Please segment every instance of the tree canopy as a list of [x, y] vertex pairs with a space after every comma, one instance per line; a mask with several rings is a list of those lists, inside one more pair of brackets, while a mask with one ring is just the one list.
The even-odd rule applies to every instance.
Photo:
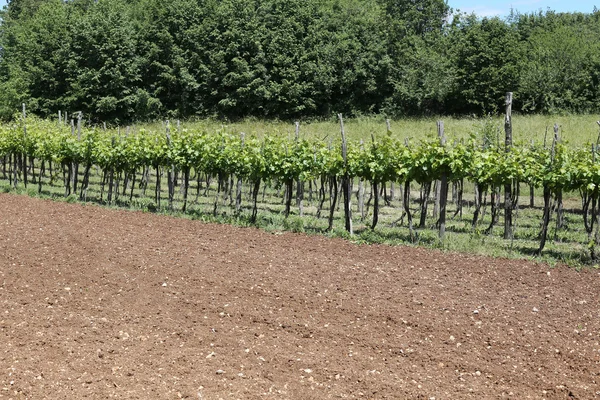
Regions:
[[482, 114], [500, 111], [506, 90], [515, 92], [515, 110], [523, 112], [594, 112], [600, 110], [600, 13], [596, 9], [588, 13], [558, 13], [550, 11], [527, 14], [513, 13], [509, 18], [482, 18], [452, 11], [444, 0], [11, 0], [1, 13], [0, 46], [0, 118], [10, 118], [25, 101], [29, 110], [45, 117], [60, 111], [82, 111], [93, 120], [118, 122], [164, 118], [216, 117], [233, 119], [251, 116], [282, 119], [327, 117], [339, 112], [349, 115], [378, 113], [393, 116], [443, 114]]

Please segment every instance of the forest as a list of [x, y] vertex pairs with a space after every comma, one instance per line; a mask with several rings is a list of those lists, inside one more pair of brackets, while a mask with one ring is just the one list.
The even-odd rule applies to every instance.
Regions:
[[506, 91], [514, 92], [513, 110], [518, 113], [591, 113], [600, 111], [600, 11], [596, 8], [588, 13], [559, 13], [549, 10], [524, 15], [515, 10], [506, 18], [481, 18], [452, 9], [442, 0], [72, 0], [11, 0], [1, 13], [0, 46], [0, 118], [10, 120], [25, 102], [28, 111], [45, 118], [62, 111], [70, 114], [81, 111], [91, 121], [116, 124], [163, 119], [214, 118], [232, 120], [250, 117], [284, 120], [329, 118], [340, 113], [348, 116], [383, 115], [396, 118], [438, 115], [480, 116], [502, 112]]

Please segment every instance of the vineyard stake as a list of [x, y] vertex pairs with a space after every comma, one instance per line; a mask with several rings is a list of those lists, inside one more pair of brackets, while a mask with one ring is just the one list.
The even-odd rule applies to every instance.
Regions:
[[[505, 184], [504, 193], [504, 202], [505, 200], [504, 209], [505, 216], [504, 231], [504, 239], [512, 239], [513, 235], [512, 228], [513, 222], [512, 213], [513, 207], [512, 203], [513, 197], [513, 184], [511, 182]], [[512, 144], [513, 140], [512, 135], [512, 109], [513, 93], [509, 91], [506, 95], [505, 133], [505, 152], [507, 153], [511, 151]]]
[[353, 235], [353, 230], [351, 212], [351, 181], [349, 178], [347, 168], [347, 144], [343, 121], [342, 113], [338, 114], [340, 124], [342, 140], [342, 151], [343, 163], [344, 171], [342, 179], [342, 189], [344, 197], [344, 205], [345, 225], [345, 229], [350, 233], [348, 234]]
[[[27, 179], [27, 157], [26, 150], [25, 150], [22, 155], [22, 165], [21, 165], [23, 173], [23, 182], [25, 187], [27, 187], [28, 180]], [[23, 128], [23, 134], [24, 142], [26, 143], [27, 134], [26, 121], [26, 107], [25, 103], [22, 103]]]
[[[296, 192], [296, 204], [298, 208], [300, 217], [304, 216], [303, 210], [304, 188], [304, 183], [298, 177], [297, 181]], [[300, 126], [300, 122], [296, 121], [295, 124], [295, 136], [296, 146], [299, 142]]]
[[[448, 192], [448, 175], [446, 171], [443, 171], [438, 185], [439, 195], [439, 238], [442, 242], [445, 238], [446, 220], [446, 211]], [[446, 138], [444, 129], [444, 125], [443, 121], [438, 121], [437, 126], [438, 136], [440, 140], [440, 144], [445, 147], [446, 143]]]

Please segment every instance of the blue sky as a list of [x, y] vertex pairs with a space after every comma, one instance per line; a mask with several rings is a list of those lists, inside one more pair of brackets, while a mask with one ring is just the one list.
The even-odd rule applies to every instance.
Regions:
[[474, 12], [481, 16], [498, 16], [503, 17], [509, 14], [511, 8], [523, 13], [536, 12], [540, 10], [546, 11], [548, 8], [558, 12], [579, 12], [592, 13], [595, 4], [600, 9], [600, 0], [499, 0], [478, 1], [474, 0], [448, 0], [448, 4], [453, 8], [468, 12]]

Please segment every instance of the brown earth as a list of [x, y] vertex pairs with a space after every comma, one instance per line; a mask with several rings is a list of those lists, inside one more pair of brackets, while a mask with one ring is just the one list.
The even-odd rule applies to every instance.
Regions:
[[4, 194], [0, 198], [0, 398], [5, 399], [235, 399], [325, 399], [329, 398], [418, 399], [600, 399], [600, 273], [592, 268], [579, 272], [571, 268], [402, 247], [356, 245], [346, 241], [287, 233], [278, 234], [128, 211], [113, 211], [94, 206], [73, 205]]

